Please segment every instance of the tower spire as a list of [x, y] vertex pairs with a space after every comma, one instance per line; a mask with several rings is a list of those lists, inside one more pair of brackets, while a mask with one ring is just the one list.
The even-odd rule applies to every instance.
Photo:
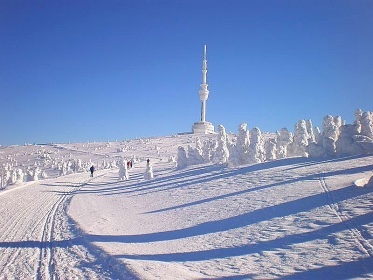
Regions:
[[214, 133], [214, 128], [212, 124], [208, 122], [206, 122], [206, 102], [208, 98], [209, 94], [208, 86], [207, 81], [207, 47], [208, 46], [204, 45], [203, 57], [202, 74], [202, 82], [200, 85], [199, 95], [201, 102], [201, 113], [200, 122], [194, 124], [193, 129], [194, 133], [198, 132], [207, 133]]
[[200, 85], [201, 89], [199, 90], [199, 94], [201, 102], [202, 102], [201, 109], [201, 122], [205, 122], [206, 120], [206, 102], [208, 98], [209, 93], [207, 81], [207, 68], [206, 49], [206, 45], [204, 45], [204, 56], [202, 70], [202, 84]]

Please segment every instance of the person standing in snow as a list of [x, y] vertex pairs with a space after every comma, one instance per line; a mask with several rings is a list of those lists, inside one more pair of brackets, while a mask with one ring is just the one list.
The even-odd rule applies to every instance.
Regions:
[[91, 177], [93, 177], [93, 174], [95, 170], [94, 166], [93, 165], [90, 167]]

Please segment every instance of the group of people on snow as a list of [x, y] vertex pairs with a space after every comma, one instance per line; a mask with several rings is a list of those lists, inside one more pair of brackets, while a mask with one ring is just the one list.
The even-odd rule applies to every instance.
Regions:
[[[129, 161], [127, 161], [124, 165], [125, 170], [122, 170], [121, 166], [120, 165], [119, 178], [120, 180], [127, 179], [128, 179], [128, 175], [127, 170], [128, 169], [133, 167], [133, 161], [131, 160]], [[147, 159], [146, 170], [144, 176], [145, 179], [153, 179], [153, 174], [152, 167], [150, 164], [150, 159]], [[93, 176], [95, 169], [94, 165], [92, 165], [89, 170], [91, 175], [89, 176], [93, 177]], [[125, 168], [126, 167], [128, 168]]]

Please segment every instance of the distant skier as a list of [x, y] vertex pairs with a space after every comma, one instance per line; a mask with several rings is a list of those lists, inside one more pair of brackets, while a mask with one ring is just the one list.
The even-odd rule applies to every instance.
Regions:
[[95, 170], [94, 166], [93, 165], [90, 167], [91, 177], [93, 177], [93, 174]]

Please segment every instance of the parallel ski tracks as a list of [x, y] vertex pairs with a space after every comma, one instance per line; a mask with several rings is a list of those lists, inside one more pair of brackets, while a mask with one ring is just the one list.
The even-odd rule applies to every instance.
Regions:
[[366, 238], [365, 239], [359, 226], [352, 222], [350, 217], [344, 213], [341, 209], [339, 204], [335, 201], [331, 192], [323, 176], [320, 176], [319, 179], [321, 187], [326, 196], [328, 206], [335, 214], [338, 218], [346, 227], [351, 233], [364, 252], [369, 256], [373, 258], [373, 247]]
[[[59, 183], [58, 188], [46, 190], [37, 191], [37, 199], [31, 195], [36, 191], [28, 192], [27, 188], [18, 193], [13, 192], [11, 196], [7, 196], [8, 202], [5, 199], [2, 211], [8, 217], [3, 217], [0, 221], [0, 253], [0, 274], [6, 278], [17, 275], [22, 278], [19, 274], [22, 270], [22, 275], [27, 279], [54, 279], [53, 238], [57, 214], [65, 210], [66, 203], [71, 196], [94, 178], [75, 180], [81, 178], [80, 176], [71, 182], [65, 182]], [[27, 250], [27, 259], [20, 261], [25, 254]], [[18, 205], [18, 207], [11, 209], [14, 205]], [[56, 190], [59, 194], [54, 193]]]
[[41, 242], [38, 264], [36, 271], [36, 279], [53, 279], [53, 233], [56, 215], [58, 211], [63, 211], [64, 207], [63, 208], [64, 204], [71, 195], [85, 185], [90, 182], [93, 178], [91, 178], [81, 183], [79, 183], [70, 190], [63, 193], [59, 199], [55, 202], [46, 216], [40, 238]]

